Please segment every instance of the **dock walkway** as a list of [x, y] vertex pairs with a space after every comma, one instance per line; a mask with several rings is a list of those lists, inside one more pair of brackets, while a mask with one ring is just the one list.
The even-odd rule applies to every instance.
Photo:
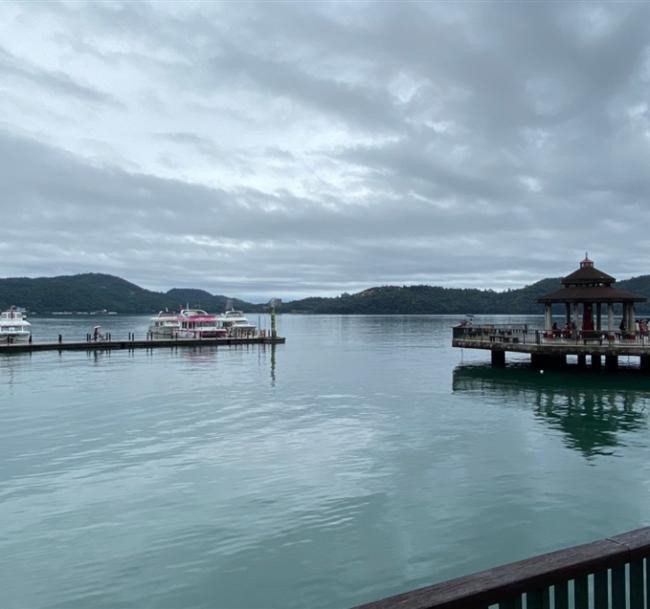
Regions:
[[0, 345], [0, 355], [6, 355], [14, 353], [26, 353], [48, 351], [94, 351], [150, 349], [199, 347], [210, 347], [259, 344], [260, 345], [270, 345], [283, 344], [287, 341], [284, 337], [272, 336], [258, 336], [251, 337], [232, 337], [204, 339], [185, 338], [136, 340], [132, 336], [130, 340], [90, 341], [70, 341], [19, 343]]
[[606, 365], [610, 368], [617, 368], [619, 356], [638, 356], [643, 369], [650, 370], [650, 337], [638, 334], [599, 332], [574, 332], [569, 336], [537, 329], [531, 329], [525, 325], [485, 325], [477, 326], [461, 325], [453, 328], [452, 346], [459, 348], [490, 350], [493, 365], [503, 365], [505, 361], [505, 352], [512, 352], [530, 354], [533, 365], [566, 364], [566, 355], [574, 355], [578, 357], [578, 363], [584, 366], [586, 357], [590, 356], [593, 368], [601, 365], [601, 356], [605, 356]]

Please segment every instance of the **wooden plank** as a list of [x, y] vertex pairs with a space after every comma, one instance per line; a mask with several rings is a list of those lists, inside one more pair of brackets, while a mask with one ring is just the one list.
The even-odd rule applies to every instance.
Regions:
[[630, 609], [644, 609], [644, 584], [643, 559], [636, 559], [631, 561], [630, 565], [629, 580]]
[[607, 570], [602, 570], [594, 573], [594, 609], [609, 609], [609, 578]]
[[618, 565], [612, 568], [612, 608], [626, 608], [626, 583], [625, 564], [622, 565]]
[[522, 596], [518, 594], [518, 596], [502, 602], [498, 604], [499, 609], [522, 609]]
[[588, 575], [584, 574], [575, 578], [574, 583], [574, 609], [589, 609], [588, 588], [589, 590], [588, 581]]
[[531, 591], [526, 593], [526, 609], [542, 609], [543, 601], [543, 592], [542, 588], [537, 590]]
[[568, 580], [560, 583], [556, 583], [554, 586], [554, 605], [555, 609], [569, 609], [569, 597]]

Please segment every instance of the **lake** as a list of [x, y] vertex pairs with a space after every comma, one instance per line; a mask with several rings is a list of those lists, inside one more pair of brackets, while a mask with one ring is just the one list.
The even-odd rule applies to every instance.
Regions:
[[[285, 316], [278, 317], [279, 333], [287, 337], [286, 345], [95, 353], [40, 353], [0, 357], [0, 602], [3, 609], [200, 609], [339, 609], [550, 550], [611, 535], [648, 524], [650, 513], [650, 440], [648, 436], [649, 380], [635, 370], [537, 373], [524, 364], [526, 357], [510, 356], [507, 369], [489, 368], [489, 353], [451, 349], [451, 328], [459, 316]], [[98, 323], [117, 337], [146, 333], [147, 317], [32, 319], [34, 340], [83, 338]], [[518, 317], [512, 321], [541, 325], [541, 317]], [[511, 319], [482, 317], [476, 323]]]

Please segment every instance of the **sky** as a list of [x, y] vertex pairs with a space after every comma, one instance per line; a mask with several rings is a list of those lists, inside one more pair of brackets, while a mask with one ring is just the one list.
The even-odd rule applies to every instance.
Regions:
[[0, 2], [0, 275], [33, 277], [86, 272], [112, 273], [151, 289], [193, 287], [256, 301], [355, 292], [372, 286], [420, 284], [505, 289], [572, 272], [586, 250], [599, 268], [620, 278], [647, 274], [650, 178], [650, 5], [645, 3], [427, 2], [184, 2]]

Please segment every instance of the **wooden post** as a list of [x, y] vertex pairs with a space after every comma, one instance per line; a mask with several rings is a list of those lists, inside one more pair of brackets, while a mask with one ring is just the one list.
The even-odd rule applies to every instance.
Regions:
[[[276, 316], [275, 307], [274, 304], [271, 308], [271, 335], [273, 339], [277, 336], [276, 325]], [[494, 364], [494, 359], [493, 361], [493, 366]]]

